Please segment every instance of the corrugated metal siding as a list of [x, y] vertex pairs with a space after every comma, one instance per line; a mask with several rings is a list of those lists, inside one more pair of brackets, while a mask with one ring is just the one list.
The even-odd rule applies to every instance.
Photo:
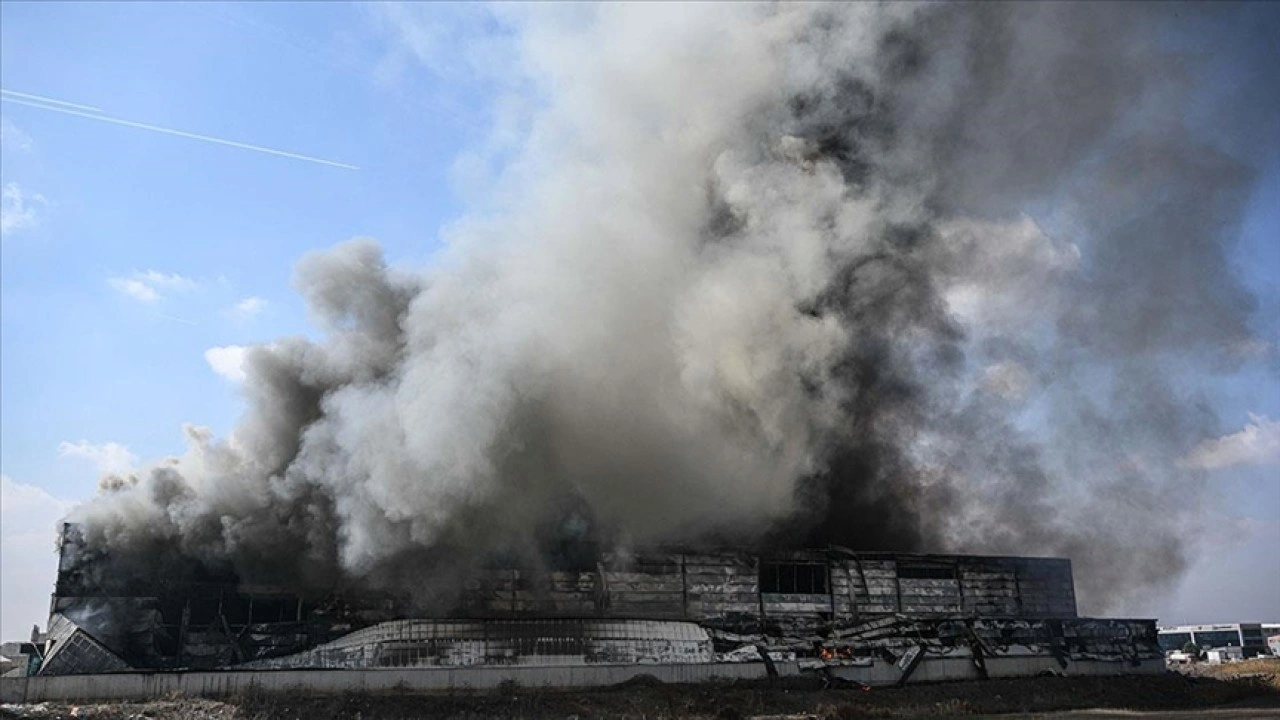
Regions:
[[253, 662], [241, 668], [367, 668], [535, 664], [540, 665], [614, 663], [706, 663], [715, 660], [709, 633], [697, 625], [689, 622], [542, 619], [457, 621], [431, 620], [391, 621], [360, 630], [329, 643], [295, 655]]
[[[800, 637], [894, 615], [922, 618], [971, 617], [1066, 619], [1077, 616], [1070, 561], [1059, 559], [891, 554], [828, 549], [759, 556], [741, 551], [663, 552], [603, 556], [595, 569], [535, 572], [515, 569], [481, 569], [470, 574], [455, 603], [437, 603], [427, 617], [477, 619], [596, 619], [687, 620], [730, 634], [779, 634]], [[214, 666], [278, 656], [326, 642], [351, 629], [386, 620], [425, 616], [420, 609], [402, 607], [387, 599], [375, 604], [353, 597], [319, 609], [288, 595], [248, 593], [244, 587], [183, 588], [162, 598], [109, 598], [141, 609], [131, 615], [151, 619], [134, 645], [153, 649], [127, 658], [141, 667]], [[64, 612], [104, 601], [91, 595], [56, 597], [54, 609]], [[259, 622], [264, 608], [281, 621]]]

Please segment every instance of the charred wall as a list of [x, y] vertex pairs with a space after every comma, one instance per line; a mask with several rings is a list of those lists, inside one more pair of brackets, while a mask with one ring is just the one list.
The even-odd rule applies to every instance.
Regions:
[[340, 587], [323, 596], [302, 597], [285, 588], [244, 584], [229, 576], [216, 578], [192, 570], [185, 579], [172, 575], [98, 581], [99, 576], [65, 548], [51, 613], [68, 617], [135, 667], [214, 667], [232, 665], [296, 652], [379, 622], [408, 618], [595, 618], [687, 620], [718, 631], [784, 636], [848, 626], [890, 614], [929, 619], [958, 616], [1035, 619], [1068, 619], [1077, 617], [1071, 563], [1065, 559], [865, 553], [835, 548], [760, 555], [736, 550], [658, 550], [633, 554], [605, 553], [593, 568], [557, 569], [518, 567], [482, 567], [466, 575], [451, 601], [430, 608], [414, 604], [411, 598]]

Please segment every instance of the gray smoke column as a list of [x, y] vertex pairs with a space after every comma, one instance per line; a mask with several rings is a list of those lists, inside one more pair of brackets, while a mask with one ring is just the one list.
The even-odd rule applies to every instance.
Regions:
[[447, 228], [447, 244], [427, 271], [389, 269], [374, 241], [355, 240], [301, 259], [295, 284], [328, 334], [322, 343], [290, 338], [252, 349], [247, 358], [247, 416], [224, 441], [189, 427], [190, 451], [129, 478], [109, 478], [99, 496], [76, 511], [89, 547], [122, 562], [150, 563], [162, 551], [309, 588], [345, 581], [408, 588], [427, 598], [450, 569], [497, 556], [553, 564], [576, 547], [718, 542], [773, 546], [837, 543], [859, 548], [1072, 556], [1087, 610], [1115, 609], [1140, 590], [1171, 581], [1186, 564], [1203, 481], [1176, 460], [1217, 429], [1210, 405], [1185, 379], [1204, 367], [1230, 371], [1256, 346], [1247, 324], [1254, 304], [1226, 260], [1255, 173], [1245, 160], [1207, 142], [1188, 117], [1264, 148], [1275, 132], [1233, 97], [1208, 110], [1195, 104], [1200, 59], [1177, 43], [1197, 22], [1220, 23], [1239, 10], [1144, 4], [849, 5], [619, 5], [501, 10], [518, 38], [520, 73], [539, 100], [516, 151], [482, 208]]

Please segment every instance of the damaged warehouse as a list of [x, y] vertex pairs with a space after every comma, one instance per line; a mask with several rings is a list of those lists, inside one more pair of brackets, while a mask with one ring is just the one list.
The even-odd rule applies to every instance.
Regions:
[[1154, 621], [1077, 618], [1071, 563], [1063, 559], [856, 552], [840, 548], [756, 554], [745, 551], [666, 549], [631, 554], [605, 553], [592, 568], [533, 571], [511, 567], [482, 568], [465, 577], [454, 605], [426, 611], [393, 594], [337, 592], [307, 599], [281, 587], [240, 584], [233, 577], [174, 583], [159, 577], [113, 589], [94, 584], [64, 548], [75, 545], [76, 527], [68, 524], [51, 617], [50, 638], [39, 673], [46, 676], [134, 670], [256, 670], [588, 665], [691, 665], [754, 662], [812, 670], [895, 667], [897, 683], [931, 660], [963, 658], [983, 676], [989, 661], [1008, 656], [1036, 659], [1063, 672], [1082, 661], [1107, 663], [1113, 673], [1146, 669], [1161, 660]]
[[[850, 4], [705, 5], [687, 13], [609, 4], [581, 8], [582, 18], [508, 18], [534, 60], [511, 80], [535, 93], [475, 201], [412, 248], [361, 236], [301, 255], [292, 280], [316, 332], [209, 339], [199, 350], [241, 393], [243, 416], [183, 425], [184, 449], [104, 467], [96, 495], [66, 512], [48, 639], [19, 690], [36, 700], [80, 678], [142, 678], [137, 693], [341, 677], [362, 687], [487, 687], [502, 683], [601, 685], [646, 673], [671, 682], [814, 672], [872, 684], [1016, 675], [1149, 672], [1164, 668], [1153, 620], [1081, 618], [1081, 614], [1149, 613], [1198, 559], [1196, 528], [1210, 497], [1205, 452], [1224, 428], [1189, 379], [1192, 360], [1215, 372], [1260, 358], [1250, 293], [1227, 260], [1256, 183], [1246, 163], [1175, 122], [1190, 112], [1179, 82], [1198, 61], [1157, 49], [1172, 21], [1145, 5]], [[354, 216], [308, 242], [383, 228]], [[151, 417], [144, 403], [103, 412]], [[187, 378], [147, 383], [164, 394]]]

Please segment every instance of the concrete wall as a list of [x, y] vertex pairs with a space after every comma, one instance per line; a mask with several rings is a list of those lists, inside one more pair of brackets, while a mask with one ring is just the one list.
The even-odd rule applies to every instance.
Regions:
[[[718, 663], [693, 665], [594, 665], [541, 667], [501, 666], [452, 668], [353, 670], [295, 670], [236, 672], [142, 673], [12, 678], [0, 678], [0, 703], [79, 702], [94, 700], [145, 700], [177, 694], [205, 697], [227, 696], [247, 692], [297, 690], [319, 693], [362, 691], [394, 691], [415, 692], [492, 689], [507, 681], [526, 687], [570, 688], [608, 686], [646, 675], [667, 683], [694, 683], [766, 678], [767, 673], [763, 663]], [[1163, 660], [1147, 660], [1134, 667], [1130, 663], [1087, 660], [1072, 661], [1064, 671], [1049, 657], [994, 657], [986, 660], [990, 677], [1031, 676], [1048, 672], [1069, 675], [1155, 674], [1165, 672]], [[928, 658], [922, 661], [909, 678], [912, 683], [978, 679], [978, 672], [968, 658]], [[878, 661], [866, 666], [834, 667], [830, 672], [839, 677], [868, 685], [887, 685], [897, 683], [902, 672], [893, 664]], [[781, 676], [792, 676], [804, 672], [796, 662], [774, 663]]]

